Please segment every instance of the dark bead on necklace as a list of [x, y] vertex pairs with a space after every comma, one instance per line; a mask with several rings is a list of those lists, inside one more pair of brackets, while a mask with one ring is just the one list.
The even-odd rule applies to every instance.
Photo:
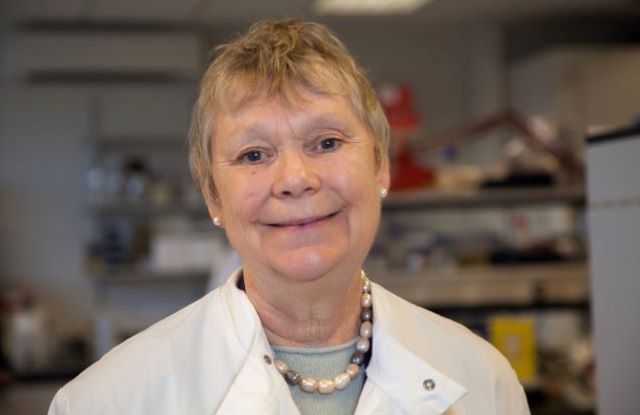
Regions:
[[361, 313], [360, 317], [361, 321], [371, 321], [373, 317], [373, 312], [371, 307], [366, 307], [361, 310]]
[[365, 358], [365, 354], [361, 352], [354, 352], [351, 358], [351, 363], [361, 366], [364, 362]]
[[297, 371], [293, 370], [288, 370], [285, 374], [285, 378], [286, 382], [293, 386], [298, 385], [301, 380], [301, 376]]

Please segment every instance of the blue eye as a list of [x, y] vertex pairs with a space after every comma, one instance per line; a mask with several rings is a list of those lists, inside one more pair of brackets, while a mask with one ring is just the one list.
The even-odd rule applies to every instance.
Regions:
[[262, 160], [264, 155], [262, 151], [256, 150], [251, 150], [241, 155], [241, 160], [246, 161], [250, 163], [256, 163]]
[[334, 138], [327, 138], [320, 141], [319, 146], [320, 150], [325, 151], [331, 151], [336, 149], [339, 145], [340, 144], [338, 139]]

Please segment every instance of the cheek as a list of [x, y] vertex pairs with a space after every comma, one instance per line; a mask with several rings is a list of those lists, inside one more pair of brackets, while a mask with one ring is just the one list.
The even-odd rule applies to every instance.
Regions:
[[252, 221], [258, 217], [259, 210], [263, 203], [265, 186], [260, 181], [261, 176], [255, 171], [250, 171], [240, 175], [220, 175], [219, 186], [220, 203], [222, 208], [222, 213], [227, 220], [230, 226]]
[[367, 228], [377, 225], [380, 213], [380, 205], [381, 201], [379, 193], [379, 185], [373, 163], [367, 163], [366, 161], [374, 161], [365, 158], [361, 158], [359, 163], [352, 164], [351, 174], [346, 174], [341, 179], [344, 192], [350, 200], [357, 214], [356, 220], [359, 226]]
[[339, 190], [340, 196], [346, 204], [349, 210], [349, 225], [353, 237], [365, 240], [369, 239], [371, 233], [375, 233], [379, 218], [380, 212], [380, 202], [378, 186], [375, 175], [371, 172], [363, 165], [361, 169], [350, 169], [339, 174], [335, 174], [335, 185]]
[[346, 199], [351, 200], [355, 203], [362, 203], [362, 201], [369, 201], [376, 198], [375, 196], [378, 192], [377, 187], [377, 177], [372, 164], [368, 163], [369, 159], [362, 157], [354, 157], [345, 162], [341, 162], [329, 169], [334, 181]]

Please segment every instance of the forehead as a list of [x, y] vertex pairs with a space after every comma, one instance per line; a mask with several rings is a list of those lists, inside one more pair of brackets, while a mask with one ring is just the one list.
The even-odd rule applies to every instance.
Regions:
[[263, 94], [235, 109], [221, 110], [216, 117], [217, 121], [213, 133], [214, 140], [224, 137], [229, 138], [248, 133], [254, 134], [267, 133], [286, 127], [296, 131], [303, 132], [308, 129], [321, 128], [332, 128], [344, 130], [353, 134], [365, 129], [346, 97], [339, 95], [314, 93], [300, 88], [294, 92], [284, 95], [270, 96]]

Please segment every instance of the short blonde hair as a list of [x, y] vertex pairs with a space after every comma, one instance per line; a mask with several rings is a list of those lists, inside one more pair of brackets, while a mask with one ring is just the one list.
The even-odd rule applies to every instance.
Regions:
[[220, 111], [232, 111], [252, 100], [261, 97], [281, 97], [291, 103], [300, 88], [319, 94], [344, 96], [360, 119], [375, 139], [375, 158], [378, 168], [387, 156], [389, 144], [389, 125], [374, 90], [363, 69], [359, 66], [343, 44], [326, 26], [297, 19], [287, 19], [278, 21], [264, 21], [254, 24], [246, 34], [229, 43], [218, 46], [215, 50], [215, 57], [206, 71], [201, 82], [199, 96], [194, 108], [189, 136], [189, 157], [192, 174], [199, 184], [205, 200], [217, 200], [217, 194], [211, 170], [211, 145], [216, 113]]

